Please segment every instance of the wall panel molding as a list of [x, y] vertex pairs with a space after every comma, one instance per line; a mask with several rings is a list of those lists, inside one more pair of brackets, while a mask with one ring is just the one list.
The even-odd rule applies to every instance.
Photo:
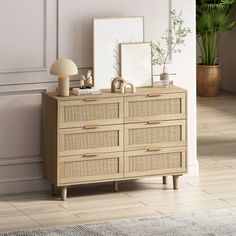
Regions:
[[22, 84], [10, 85], [0, 86], [0, 96], [11, 95], [30, 94], [38, 93], [49, 92], [55, 91], [55, 88], [57, 84], [57, 82], [53, 82], [55, 83], [46, 83], [28, 84]]
[[[0, 13], [0, 21], [1, 20], [0, 25], [6, 32], [5, 38], [0, 39], [0, 54], [4, 54], [7, 56], [1, 58], [0, 61], [3, 59], [2, 63], [0, 62], [0, 86], [30, 83], [36, 83], [51, 82], [57, 79], [48, 73], [50, 66], [56, 59], [56, 55], [57, 51], [56, 47], [57, 37], [57, 0], [36, 0], [38, 1], [24, 0], [21, 1], [15, 0], [10, 1], [5, 1], [1, 6]], [[7, 22], [4, 22], [3, 18], [7, 18]], [[19, 7], [19, 14], [17, 10]]]
[[[17, 157], [19, 157], [18, 164], [23, 157], [36, 156], [41, 156], [41, 149], [40, 145], [41, 141], [41, 129], [42, 115], [41, 111], [42, 101], [42, 94], [48, 91], [48, 88], [41, 85], [41, 87], [35, 88], [26, 88], [18, 89], [20, 88], [14, 90], [14, 86], [10, 86], [12, 90], [8, 91], [0, 91], [0, 107], [1, 111], [0, 122], [1, 123], [0, 127], [1, 131], [0, 136], [1, 141], [0, 146], [1, 153], [0, 154], [0, 162], [7, 164], [7, 162], [12, 163], [17, 162]], [[29, 158], [27, 162], [24, 157], [23, 163], [29, 162]]]
[[1, 157], [0, 160], [0, 166], [3, 166], [8, 165], [6, 166], [14, 165], [23, 164], [38, 163], [42, 163], [42, 157], [40, 156], [28, 156], [22, 157], [16, 156], [14, 157]]
[[[0, 69], [0, 74], [16, 73], [31, 72], [36, 72], [43, 71], [47, 70], [47, 54], [46, 56], [47, 50], [47, 24], [48, 26], [47, 19], [47, 1], [49, 0], [41, 0], [43, 3], [43, 15], [42, 17], [44, 30], [43, 28], [43, 37], [42, 56], [42, 65], [39, 65], [35, 67], [25, 67], [19, 68], [21, 67], [7, 69], [7, 70]], [[24, 34], [27, 36], [26, 32], [22, 32], [22, 34]], [[32, 44], [35, 42], [31, 42]], [[28, 45], [31, 46], [33, 45]]]

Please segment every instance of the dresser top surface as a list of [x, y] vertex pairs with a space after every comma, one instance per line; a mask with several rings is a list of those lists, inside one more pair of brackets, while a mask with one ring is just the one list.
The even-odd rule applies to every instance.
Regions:
[[62, 97], [58, 96], [56, 92], [48, 93], [47, 95], [57, 100], [62, 101], [70, 100], [83, 99], [87, 97], [91, 97], [108, 98], [122, 97], [133, 96], [137, 96], [149, 94], [160, 94], [179, 93], [184, 93], [188, 90], [175, 86], [171, 86], [167, 88], [149, 87], [137, 87], [135, 93], [131, 93], [129, 89], [127, 89], [127, 92], [123, 94], [118, 92], [116, 93], [111, 93], [111, 90], [109, 89], [104, 89], [100, 90], [103, 92], [101, 94], [91, 95], [76, 95], [72, 93], [70, 93], [70, 96], [66, 97]]

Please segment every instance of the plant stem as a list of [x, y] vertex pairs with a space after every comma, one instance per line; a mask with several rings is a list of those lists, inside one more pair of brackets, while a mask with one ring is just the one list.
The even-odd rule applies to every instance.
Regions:
[[171, 51], [173, 51], [173, 50], [176, 46], [178, 42], [178, 41], [177, 39], [173, 47], [170, 47], [165, 58], [163, 65], [163, 74], [165, 69], [167, 61], [167, 60]]

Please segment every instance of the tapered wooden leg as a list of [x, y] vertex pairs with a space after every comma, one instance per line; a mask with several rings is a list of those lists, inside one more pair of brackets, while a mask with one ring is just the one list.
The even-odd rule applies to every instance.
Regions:
[[118, 192], [118, 181], [113, 181], [113, 190], [114, 192]]
[[61, 200], [64, 201], [66, 200], [67, 196], [67, 187], [63, 186], [62, 188], [61, 186]]
[[178, 190], [179, 186], [179, 179], [180, 175], [177, 175], [173, 176], [173, 188], [174, 190]]
[[162, 178], [164, 186], [166, 183], [167, 185], [167, 176], [163, 176]]

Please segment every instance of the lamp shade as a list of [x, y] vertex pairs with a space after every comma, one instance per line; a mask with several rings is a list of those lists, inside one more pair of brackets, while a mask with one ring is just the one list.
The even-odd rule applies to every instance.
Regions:
[[78, 74], [78, 69], [76, 65], [72, 60], [67, 58], [62, 58], [64, 59], [59, 59], [53, 63], [50, 69], [50, 74], [61, 76], [66, 76]]

